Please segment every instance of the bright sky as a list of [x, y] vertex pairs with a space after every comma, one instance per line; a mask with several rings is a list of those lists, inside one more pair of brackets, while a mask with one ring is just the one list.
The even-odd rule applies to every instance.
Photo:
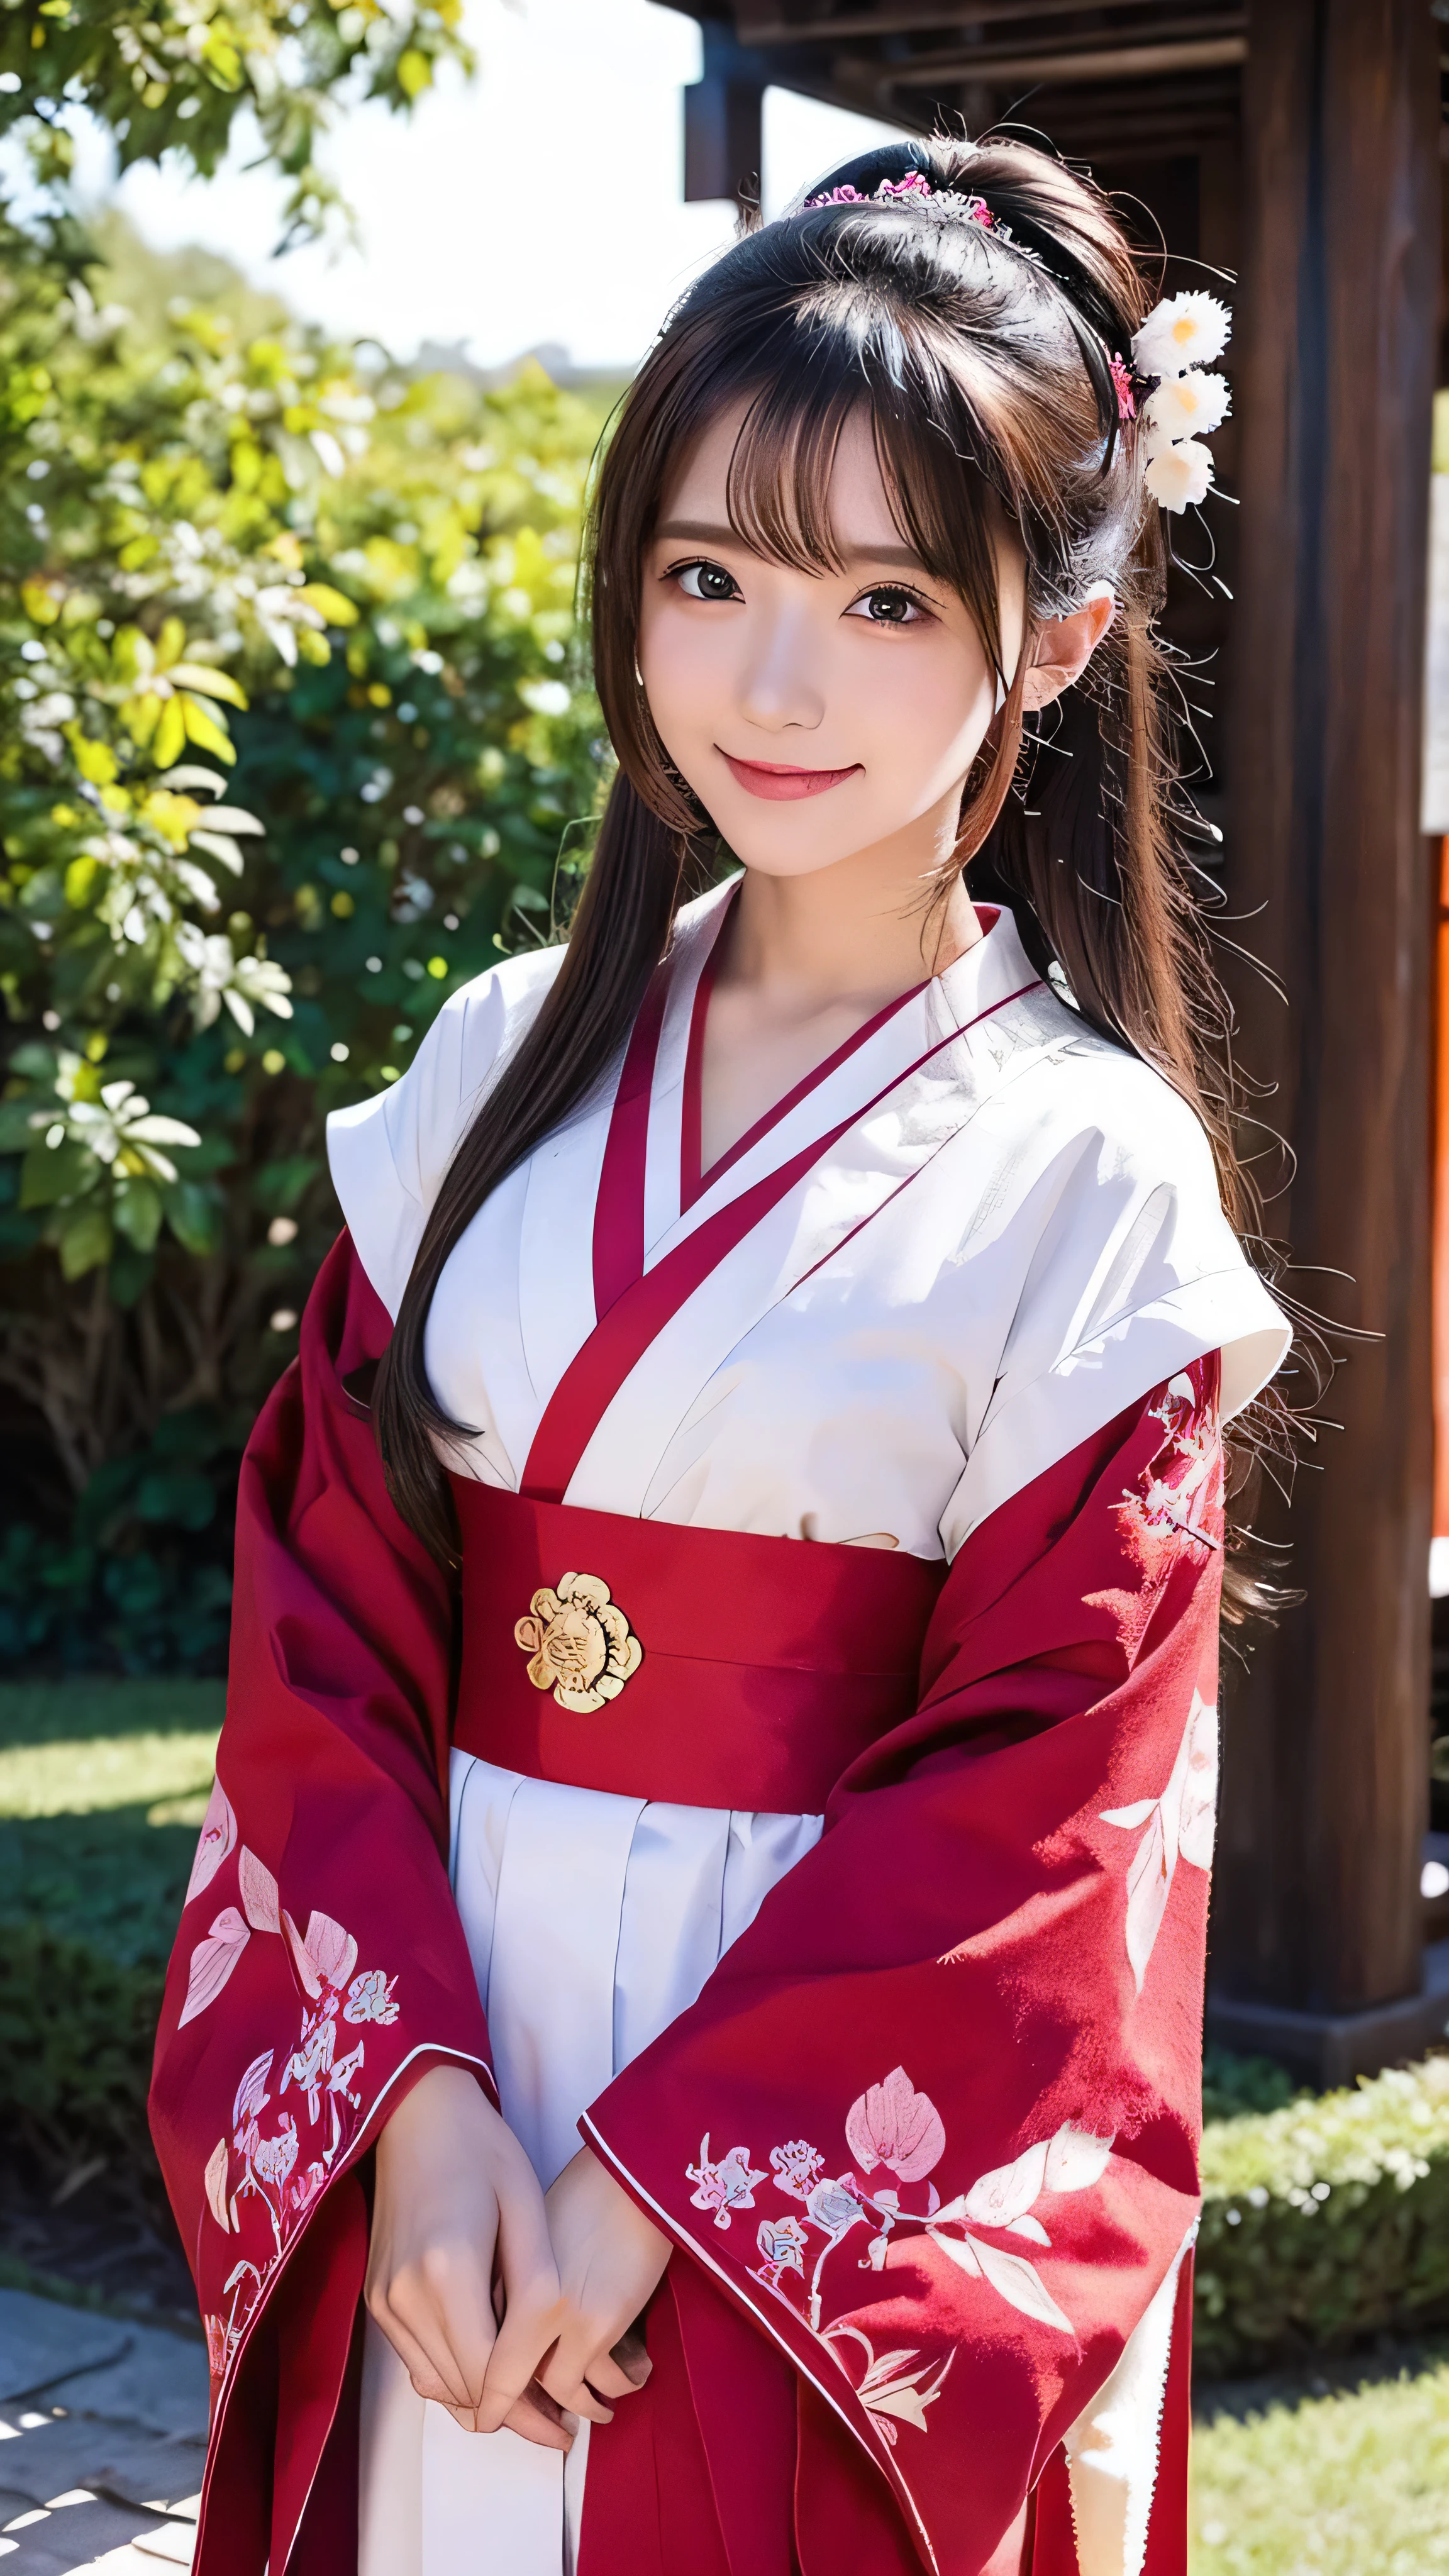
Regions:
[[[406, 121], [367, 107], [338, 122], [322, 156], [358, 215], [361, 251], [309, 248], [272, 260], [282, 188], [261, 172], [246, 173], [247, 141], [212, 182], [188, 180], [170, 166], [133, 168], [114, 193], [144, 238], [162, 250], [196, 243], [222, 253], [304, 315], [345, 336], [373, 334], [404, 359], [424, 340], [464, 344], [478, 363], [495, 366], [540, 343], [562, 344], [577, 364], [607, 366], [636, 362], [680, 288], [732, 235], [732, 211], [722, 203], [682, 204], [682, 85], [699, 75], [700, 37], [692, 22], [649, 0], [467, 0], [467, 30], [481, 63], [472, 86], [447, 76]], [[766, 96], [763, 181], [767, 211], [833, 162], [886, 137], [890, 128], [774, 90]], [[111, 189], [106, 147], [93, 131], [79, 138], [81, 188], [94, 199]]]

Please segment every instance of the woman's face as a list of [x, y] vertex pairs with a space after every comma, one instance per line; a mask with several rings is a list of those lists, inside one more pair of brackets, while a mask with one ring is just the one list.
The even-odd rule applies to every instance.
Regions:
[[[708, 430], [668, 491], [645, 563], [638, 652], [649, 707], [664, 747], [732, 850], [747, 866], [775, 876], [804, 875], [886, 842], [902, 843], [925, 864], [952, 846], [963, 786], [992, 718], [997, 684], [980, 639], [961, 598], [920, 564], [892, 518], [865, 411], [852, 415], [841, 438], [828, 491], [830, 521], [843, 571], [805, 572], [761, 557], [730, 530], [726, 479], [742, 416], [737, 409]], [[1024, 630], [1024, 559], [1002, 534], [998, 549], [1005, 668], [1013, 670]]]

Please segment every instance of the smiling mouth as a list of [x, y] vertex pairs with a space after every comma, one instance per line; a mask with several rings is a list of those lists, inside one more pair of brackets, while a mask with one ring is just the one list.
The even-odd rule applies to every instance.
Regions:
[[748, 792], [763, 799], [779, 801], [795, 800], [824, 793], [860, 771], [862, 765], [857, 762], [841, 768], [820, 769], [739, 759], [721, 750], [721, 755], [736, 782]]

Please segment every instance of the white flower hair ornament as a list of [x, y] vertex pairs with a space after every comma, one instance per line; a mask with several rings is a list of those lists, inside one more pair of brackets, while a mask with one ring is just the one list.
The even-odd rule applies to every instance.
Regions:
[[1203, 441], [1227, 419], [1231, 395], [1225, 378], [1209, 366], [1227, 345], [1231, 327], [1229, 311], [1218, 299], [1204, 292], [1185, 292], [1157, 304], [1131, 343], [1135, 377], [1156, 383], [1142, 406], [1147, 491], [1163, 508], [1176, 514], [1204, 499], [1214, 480], [1212, 453]]

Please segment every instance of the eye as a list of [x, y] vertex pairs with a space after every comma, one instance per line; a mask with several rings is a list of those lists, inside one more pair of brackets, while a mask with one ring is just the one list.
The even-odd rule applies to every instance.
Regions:
[[722, 603], [739, 599], [743, 596], [733, 576], [723, 567], [707, 560], [697, 560], [672, 569], [668, 577], [676, 582], [684, 595], [697, 600]]
[[854, 603], [847, 613], [881, 625], [902, 626], [923, 622], [930, 614], [911, 591], [897, 586], [880, 586], [870, 590]]

